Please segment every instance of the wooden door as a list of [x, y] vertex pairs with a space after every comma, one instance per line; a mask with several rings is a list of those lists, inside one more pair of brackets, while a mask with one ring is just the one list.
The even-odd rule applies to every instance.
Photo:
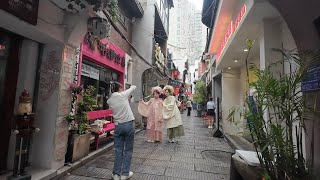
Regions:
[[10, 138], [11, 129], [13, 128], [13, 114], [15, 102], [16, 89], [19, 67], [19, 50], [20, 38], [17, 36], [10, 33], [4, 31], [0, 29], [0, 173], [6, 170], [9, 140]]

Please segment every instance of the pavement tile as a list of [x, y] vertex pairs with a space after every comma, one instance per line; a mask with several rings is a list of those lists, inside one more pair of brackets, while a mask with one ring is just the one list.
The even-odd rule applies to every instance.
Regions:
[[80, 176], [84, 176], [96, 178], [107, 178], [111, 177], [112, 173], [112, 170], [108, 169], [98, 168], [92, 167], [88, 167], [82, 166], [84, 167], [79, 168], [76, 170], [72, 172], [72, 174]]
[[176, 168], [183, 169], [194, 170], [194, 164], [188, 163], [184, 163], [176, 162], [166, 161], [152, 160], [146, 159], [148, 160], [144, 161], [143, 165], [147, 165], [151, 166], [160, 167], [158, 166], [169, 168]]
[[93, 178], [84, 176], [82, 176], [69, 175], [64, 177], [60, 180], [97, 180], [97, 178]]
[[133, 177], [129, 180], [166, 180], [166, 177], [155, 175], [148, 174], [138, 173], [134, 173]]
[[[188, 117], [184, 113], [183, 117], [186, 136], [176, 139], [179, 141], [175, 143], [169, 143], [166, 134], [166, 130], [162, 131], [164, 135], [162, 143], [146, 143], [145, 130], [135, 135], [134, 151], [132, 160], [131, 169], [134, 173], [133, 180], [183, 180], [187, 179], [202, 180], [225, 180], [229, 179], [230, 167], [230, 157], [223, 156], [223, 152], [232, 152], [232, 150], [224, 139], [215, 138], [210, 135], [210, 130], [204, 125], [200, 118]], [[111, 150], [72, 172], [72, 174], [61, 179], [64, 180], [85, 180], [108, 179], [112, 179], [111, 176], [115, 157], [114, 156], [114, 149]], [[210, 150], [214, 150], [218, 152], [210, 152]]]
[[230, 173], [230, 169], [229, 167], [215, 166], [211, 165], [195, 164], [195, 167], [196, 171], [201, 172], [205, 172], [219, 174], [223, 174], [228, 175]]
[[215, 174], [210, 173], [198, 172], [197, 172], [197, 179], [206, 180], [228, 180], [231, 178], [227, 175]]
[[164, 175], [164, 173], [166, 169], [165, 167], [158, 167], [152, 166], [143, 165], [139, 166], [139, 168], [137, 172], [147, 174], [160, 175]]
[[167, 169], [165, 173], [166, 176], [176, 177], [186, 179], [196, 179], [197, 177], [197, 172], [188, 170], [178, 169], [170, 168], [172, 169]]

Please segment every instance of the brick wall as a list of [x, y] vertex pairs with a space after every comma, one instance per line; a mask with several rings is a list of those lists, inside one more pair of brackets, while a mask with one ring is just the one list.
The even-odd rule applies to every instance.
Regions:
[[[110, 35], [110, 40], [125, 51], [127, 54], [131, 55], [131, 49], [130, 45], [126, 42], [116, 30], [112, 27], [112, 29]], [[115, 23], [120, 30], [129, 41], [131, 42], [131, 35], [132, 30], [131, 23], [127, 20], [126, 19], [126, 24], [125, 26], [118, 22]]]

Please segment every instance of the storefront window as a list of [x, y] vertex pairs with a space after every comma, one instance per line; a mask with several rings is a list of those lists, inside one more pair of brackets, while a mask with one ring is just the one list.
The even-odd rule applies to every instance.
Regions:
[[113, 81], [118, 81], [118, 79], [119, 73], [111, 69], [96, 65], [84, 59], [82, 64], [81, 75], [81, 84], [85, 87], [89, 86], [90, 85], [94, 87], [95, 87], [96, 91], [94, 92], [94, 96], [96, 96], [96, 101], [95, 110], [104, 110], [109, 109], [109, 107], [107, 103], [107, 101], [111, 94], [110, 83]]

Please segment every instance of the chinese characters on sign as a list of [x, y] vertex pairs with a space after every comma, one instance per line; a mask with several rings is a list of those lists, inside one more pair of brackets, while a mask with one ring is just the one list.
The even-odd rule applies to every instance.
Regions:
[[220, 56], [224, 49], [224, 48], [232, 34], [236, 31], [246, 12], [246, 7], [247, 6], [243, 5], [240, 11], [240, 12], [234, 22], [232, 20], [230, 23], [226, 31], [223, 39], [221, 43], [217, 53], [216, 55], [216, 59], [218, 60]]
[[36, 25], [37, 23], [38, 14], [38, 10], [39, 0], [1, 0], [0, 3], [0, 9], [2, 9], [23, 20], [31, 24]]
[[107, 57], [108, 60], [116, 62], [116, 63], [122, 65], [120, 66], [125, 67], [125, 57], [124, 57], [117, 53], [112, 49], [106, 47], [109, 46], [103, 43], [99, 40], [97, 39], [89, 33], [88, 33], [86, 37], [87, 42], [92, 50], [94, 50], [98, 49], [102, 55]]

